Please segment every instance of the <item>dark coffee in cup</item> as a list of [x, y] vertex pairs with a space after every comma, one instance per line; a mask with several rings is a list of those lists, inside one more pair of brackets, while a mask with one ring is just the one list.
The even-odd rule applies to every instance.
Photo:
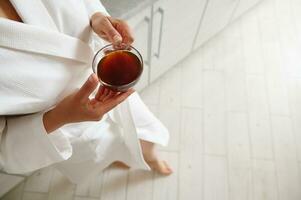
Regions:
[[136, 80], [140, 75], [142, 70], [141, 63], [139, 59], [135, 54], [125, 50], [116, 50], [118, 51], [114, 51], [107, 54], [102, 58], [98, 64], [97, 71], [98, 76], [101, 81], [107, 84], [115, 86], [120, 86], [129, 84]]
[[117, 48], [111, 44], [109, 44], [100, 49], [95, 55], [93, 59], [92, 66], [93, 72], [97, 74], [100, 82], [102, 86], [110, 89], [114, 91], [122, 92], [126, 91], [134, 86], [139, 80], [143, 71], [143, 60], [141, 54], [132, 46], [126, 46], [126, 45], [122, 48]]

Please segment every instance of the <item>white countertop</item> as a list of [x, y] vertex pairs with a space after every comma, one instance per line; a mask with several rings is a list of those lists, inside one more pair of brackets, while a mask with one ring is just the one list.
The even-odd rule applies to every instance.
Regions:
[[120, 18], [124, 19], [128, 19], [129, 18], [138, 12], [157, 1], [158, 0], [121, 0], [123, 1], [117, 0], [101, 0], [101, 1], [111, 16]]

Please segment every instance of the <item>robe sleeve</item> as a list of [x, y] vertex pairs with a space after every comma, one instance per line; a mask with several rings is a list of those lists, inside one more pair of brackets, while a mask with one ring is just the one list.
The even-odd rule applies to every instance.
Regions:
[[72, 155], [72, 147], [69, 140], [60, 128], [51, 133], [47, 134], [42, 121], [43, 113], [32, 114], [24, 116], [4, 117], [0, 117], [0, 168], [9, 173], [15, 173], [17, 174], [31, 172], [33, 171], [67, 159]]
[[86, 9], [88, 10], [89, 16], [90, 18], [94, 13], [98, 12], [100, 12], [104, 13], [104, 14], [109, 16], [109, 14], [105, 8], [100, 1], [101, 0], [84, 0], [85, 6], [86, 4]]

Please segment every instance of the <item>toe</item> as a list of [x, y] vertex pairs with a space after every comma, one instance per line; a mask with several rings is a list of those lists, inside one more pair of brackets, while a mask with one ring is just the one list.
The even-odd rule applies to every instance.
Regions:
[[169, 175], [173, 172], [171, 168], [169, 166], [166, 161], [152, 161], [154, 162], [150, 162], [148, 163], [153, 170], [158, 172], [159, 173], [163, 175]]
[[166, 161], [162, 161], [163, 167], [162, 165], [161, 171], [162, 169], [161, 173], [165, 175], [169, 175], [174, 172], [172, 170], [170, 167], [167, 163]]

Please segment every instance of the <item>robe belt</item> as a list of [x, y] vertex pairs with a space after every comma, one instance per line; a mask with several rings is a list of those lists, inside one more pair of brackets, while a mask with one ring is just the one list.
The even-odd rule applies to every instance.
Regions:
[[89, 64], [91, 64], [94, 54], [94, 53], [90, 46], [86, 43], [77, 38], [61, 33], [55, 31], [42, 28], [33, 25], [25, 24], [1, 18], [0, 21], [0, 46], [8, 48], [11, 48], [23, 51], [54, 56], [70, 59]]

